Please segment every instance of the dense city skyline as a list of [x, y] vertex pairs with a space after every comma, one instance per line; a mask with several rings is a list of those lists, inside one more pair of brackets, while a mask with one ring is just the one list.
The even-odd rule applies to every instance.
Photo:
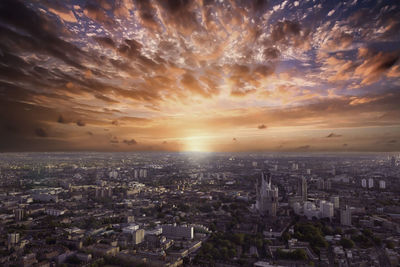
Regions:
[[400, 7], [397, 1], [158, 1], [80, 1], [27, 1], [3, 0], [0, 4], [0, 123], [0, 151], [133, 151], [137, 150], [198, 151], [400, 151], [400, 146], [400, 18]]

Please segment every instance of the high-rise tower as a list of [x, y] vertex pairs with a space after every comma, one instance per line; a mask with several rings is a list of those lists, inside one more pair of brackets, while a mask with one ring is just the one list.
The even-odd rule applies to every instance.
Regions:
[[305, 177], [304, 176], [298, 180], [298, 186], [297, 184], [298, 190], [298, 195], [301, 196], [303, 201], [307, 201], [307, 181]]
[[262, 171], [261, 176], [258, 180], [257, 178], [256, 189], [256, 209], [263, 215], [276, 216], [278, 203], [278, 188], [271, 184], [271, 173], [264, 174]]

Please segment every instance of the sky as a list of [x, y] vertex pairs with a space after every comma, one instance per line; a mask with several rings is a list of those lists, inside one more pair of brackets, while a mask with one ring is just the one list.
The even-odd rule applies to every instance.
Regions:
[[1, 0], [0, 9], [0, 151], [275, 151], [400, 151], [400, 3], [396, 1], [325, 1], [309, 0], [297, 1], [147, 0], [29, 0]]

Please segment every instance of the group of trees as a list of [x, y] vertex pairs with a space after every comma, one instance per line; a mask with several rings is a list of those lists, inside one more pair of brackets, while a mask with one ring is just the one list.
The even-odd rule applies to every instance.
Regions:
[[209, 261], [224, 260], [224, 261], [231, 260], [235, 257], [239, 257], [238, 252], [240, 249], [244, 252], [248, 251], [251, 246], [255, 246], [259, 251], [263, 249], [266, 244], [263, 239], [262, 235], [252, 235], [241, 233], [236, 233], [227, 232], [223, 233], [213, 233], [207, 241], [202, 247], [196, 258]]
[[294, 237], [301, 241], [309, 242], [310, 245], [313, 250], [318, 254], [319, 254], [319, 249], [317, 248], [324, 248], [328, 247], [328, 244], [323, 235], [323, 230], [322, 232], [323, 225], [319, 224], [307, 223], [297, 223], [294, 228]]
[[296, 250], [286, 252], [281, 249], [277, 249], [276, 253], [276, 257], [279, 259], [294, 260], [307, 260], [308, 258], [306, 252], [302, 249], [294, 249]]
[[364, 229], [360, 234], [353, 234], [352, 233], [351, 238], [359, 247], [364, 248], [369, 248], [375, 246], [381, 246], [382, 242], [380, 238], [375, 236], [374, 236], [372, 231], [368, 229]]

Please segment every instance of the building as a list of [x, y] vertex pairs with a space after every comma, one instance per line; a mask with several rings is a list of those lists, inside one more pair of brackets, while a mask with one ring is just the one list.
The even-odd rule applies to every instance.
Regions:
[[132, 236], [132, 243], [135, 245], [142, 243], [144, 241], [144, 237], [145, 231], [144, 229], [139, 229], [133, 233]]
[[13, 246], [19, 243], [20, 235], [19, 233], [12, 233], [8, 234], [8, 244], [9, 246]]
[[261, 176], [257, 181], [256, 186], [256, 208], [260, 214], [265, 215], [272, 216], [276, 216], [278, 203], [278, 188], [271, 184], [271, 175], [269, 172], [266, 176], [262, 171]]
[[373, 178], [369, 178], [368, 181], [368, 188], [373, 188], [374, 186], [374, 179]]
[[330, 202], [332, 202], [334, 206], [335, 209], [338, 209], [340, 205], [339, 199], [340, 200], [339, 196], [331, 196], [330, 198]]
[[362, 179], [361, 181], [361, 185], [364, 189], [365, 188], [367, 187], [367, 183], [366, 179]]
[[185, 226], [179, 226], [175, 224], [171, 225], [169, 224], [167, 225], [163, 225], [162, 228], [162, 234], [168, 238], [173, 239], [177, 238], [180, 239], [184, 239], [182, 238], [189, 239], [193, 239], [194, 237], [194, 229], [193, 227]]
[[391, 167], [395, 167], [396, 165], [396, 160], [394, 156], [392, 156], [391, 159], [391, 164], [390, 162]]
[[305, 201], [303, 205], [303, 213], [308, 219], [312, 219], [313, 217], [318, 218], [320, 214], [319, 210], [317, 208], [314, 203], [307, 201]]
[[334, 214], [334, 204], [330, 202], [325, 201], [321, 201], [320, 206], [320, 210], [321, 214], [320, 217], [323, 218], [329, 218], [329, 219], [333, 218]]
[[17, 221], [22, 221], [24, 219], [25, 215], [25, 210], [23, 209], [17, 208], [19, 209], [15, 209], [14, 211], [15, 219]]
[[307, 181], [305, 177], [304, 176], [298, 180], [297, 191], [298, 195], [301, 196], [303, 201], [307, 201]]
[[317, 186], [318, 190], [330, 190], [331, 188], [331, 181], [329, 179], [325, 180], [323, 178], [319, 178], [317, 181]]
[[386, 182], [384, 180], [380, 180], [379, 183], [379, 188], [382, 189], [386, 189]]
[[114, 170], [113, 169], [110, 173], [109, 171], [109, 178], [114, 179], [116, 179], [118, 176], [118, 172]]
[[340, 212], [340, 219], [341, 225], [350, 226], [351, 226], [351, 209], [346, 205], [345, 209], [342, 209]]
[[128, 234], [133, 234], [139, 229], [139, 225], [135, 224], [131, 224], [133, 225], [130, 225], [122, 229], [122, 232]]
[[97, 187], [95, 190], [95, 198], [99, 198], [97, 199], [104, 198], [111, 198], [112, 196], [112, 188], [108, 187]]
[[46, 208], [45, 213], [51, 216], [60, 216], [65, 214], [66, 210], [63, 210], [51, 208]]

